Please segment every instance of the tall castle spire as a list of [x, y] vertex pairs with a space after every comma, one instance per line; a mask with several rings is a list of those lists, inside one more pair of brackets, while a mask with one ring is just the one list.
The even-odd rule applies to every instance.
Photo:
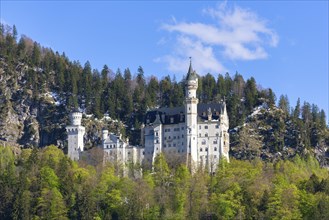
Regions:
[[193, 70], [192, 65], [192, 59], [193, 58], [189, 57], [190, 59], [190, 63], [186, 79], [186, 81], [195, 80], [197, 79], [197, 75], [195, 71]]
[[186, 131], [185, 138], [186, 148], [187, 158], [187, 162], [192, 172], [196, 170], [198, 162], [197, 139], [197, 110], [198, 100], [196, 92], [198, 87], [198, 78], [196, 73], [193, 69], [191, 59], [190, 57], [190, 64], [186, 79], [186, 85], [185, 108], [185, 119]]

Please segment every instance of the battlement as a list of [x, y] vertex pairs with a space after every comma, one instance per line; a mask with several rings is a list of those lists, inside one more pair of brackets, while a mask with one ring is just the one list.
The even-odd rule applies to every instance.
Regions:
[[77, 126], [81, 125], [82, 113], [78, 112], [74, 112], [70, 114], [70, 120], [72, 125]]

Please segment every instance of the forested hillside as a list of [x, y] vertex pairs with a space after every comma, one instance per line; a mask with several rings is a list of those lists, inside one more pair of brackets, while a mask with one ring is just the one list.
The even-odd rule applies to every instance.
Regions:
[[[93, 69], [88, 61], [83, 65], [76, 61], [72, 61], [65, 55], [46, 48], [24, 35], [18, 38], [18, 33], [15, 26], [11, 27], [0, 25], [0, 140], [11, 145], [17, 144], [26, 147], [42, 147], [52, 144], [65, 148], [66, 144], [66, 137], [65, 126], [68, 122], [68, 114], [74, 109], [78, 108], [86, 114], [82, 122], [87, 126], [86, 148], [96, 146], [99, 142], [100, 130], [104, 127], [130, 137], [130, 141], [136, 145], [140, 144], [140, 129], [146, 110], [162, 106], [174, 107], [183, 105], [184, 97], [184, 83], [183, 78], [178, 81], [169, 76], [159, 79], [155, 76], [145, 74], [142, 67], [132, 71], [128, 68], [122, 70], [118, 69], [114, 72], [105, 64], [102, 70]], [[326, 122], [325, 112], [319, 109], [317, 105], [299, 101], [294, 105], [290, 105], [288, 97], [281, 95], [276, 101], [276, 96], [272, 90], [262, 88], [253, 77], [246, 80], [238, 72], [232, 75], [228, 73], [215, 76], [209, 73], [199, 77], [198, 97], [201, 103], [215, 102], [225, 98], [227, 103], [230, 126], [232, 155], [237, 158], [246, 159], [260, 157], [264, 160], [293, 157], [297, 153], [304, 154], [308, 151], [315, 153], [322, 165], [326, 165], [326, 151], [329, 144], [329, 134]], [[103, 117], [105, 113], [111, 118], [106, 121]]]
[[104, 165], [102, 161], [91, 166], [82, 161], [74, 162], [64, 155], [63, 151], [54, 146], [44, 148], [24, 149], [15, 156], [9, 146], [0, 148], [0, 219], [149, 219], [279, 219], [329, 219], [329, 178], [327, 170], [319, 167], [317, 160], [308, 153], [302, 160], [298, 155], [292, 160], [281, 160], [274, 163], [269, 162], [265, 163], [258, 158], [250, 161], [231, 159], [229, 164], [222, 160], [215, 175], [209, 175], [210, 172], [199, 170], [192, 176], [185, 165], [168, 166], [163, 155], [159, 155], [155, 160], [153, 173], [145, 172], [142, 178], [133, 178], [134, 167], [130, 167], [128, 177], [121, 177], [120, 172], [120, 167], [115, 164], [108, 164]]

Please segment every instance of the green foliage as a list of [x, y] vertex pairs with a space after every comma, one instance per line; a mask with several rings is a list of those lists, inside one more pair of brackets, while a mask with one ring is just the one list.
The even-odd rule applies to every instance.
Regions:
[[63, 155], [62, 151], [53, 146], [43, 149], [23, 150], [20, 155], [14, 155], [11, 147], [0, 147], [0, 189], [0, 219], [156, 219], [203, 219], [211, 217], [217, 219], [328, 219], [329, 195], [329, 176], [327, 170], [321, 168], [314, 157], [308, 156], [304, 159], [297, 157], [292, 160], [279, 161], [274, 164], [265, 163], [260, 160], [241, 161], [232, 159], [230, 163], [224, 160], [220, 161], [216, 174], [211, 176], [207, 171], [201, 169], [191, 174], [185, 165], [180, 165], [172, 169], [169, 168], [164, 155], [157, 155], [152, 172], [146, 171], [141, 178], [117, 176], [113, 165], [109, 164], [97, 168], [74, 162]]

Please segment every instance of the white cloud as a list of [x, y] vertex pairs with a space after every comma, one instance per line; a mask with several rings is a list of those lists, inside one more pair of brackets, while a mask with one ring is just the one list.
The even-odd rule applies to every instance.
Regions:
[[190, 56], [197, 59], [193, 59], [193, 66], [197, 71], [201, 73], [205, 73], [210, 72], [214, 70], [225, 70], [221, 63], [219, 63], [215, 57], [213, 52], [213, 48], [209, 46], [205, 46], [202, 42], [197, 40], [193, 40], [189, 37], [181, 35], [177, 37], [176, 46], [172, 54], [166, 55], [162, 57], [157, 58], [153, 61], [158, 62], [164, 62], [168, 64], [168, 70], [178, 73], [185, 73], [187, 70], [188, 61], [188, 57]]
[[175, 72], [180, 72], [186, 70], [187, 57], [193, 56], [193, 66], [199, 73], [204, 74], [208, 72], [222, 72], [227, 70], [217, 59], [229, 59], [233, 61], [242, 60], [250, 60], [265, 59], [269, 56], [266, 51], [266, 47], [276, 47], [278, 43], [279, 38], [275, 31], [267, 27], [267, 21], [261, 18], [253, 11], [236, 6], [228, 7], [226, 1], [215, 8], [204, 9], [203, 13], [211, 17], [215, 22], [211, 24], [196, 22], [178, 22], [175, 18], [172, 23], [166, 23], [161, 26], [162, 29], [175, 34], [175, 48], [172, 53], [155, 59], [158, 62], [164, 62], [168, 64], [168, 70]]

